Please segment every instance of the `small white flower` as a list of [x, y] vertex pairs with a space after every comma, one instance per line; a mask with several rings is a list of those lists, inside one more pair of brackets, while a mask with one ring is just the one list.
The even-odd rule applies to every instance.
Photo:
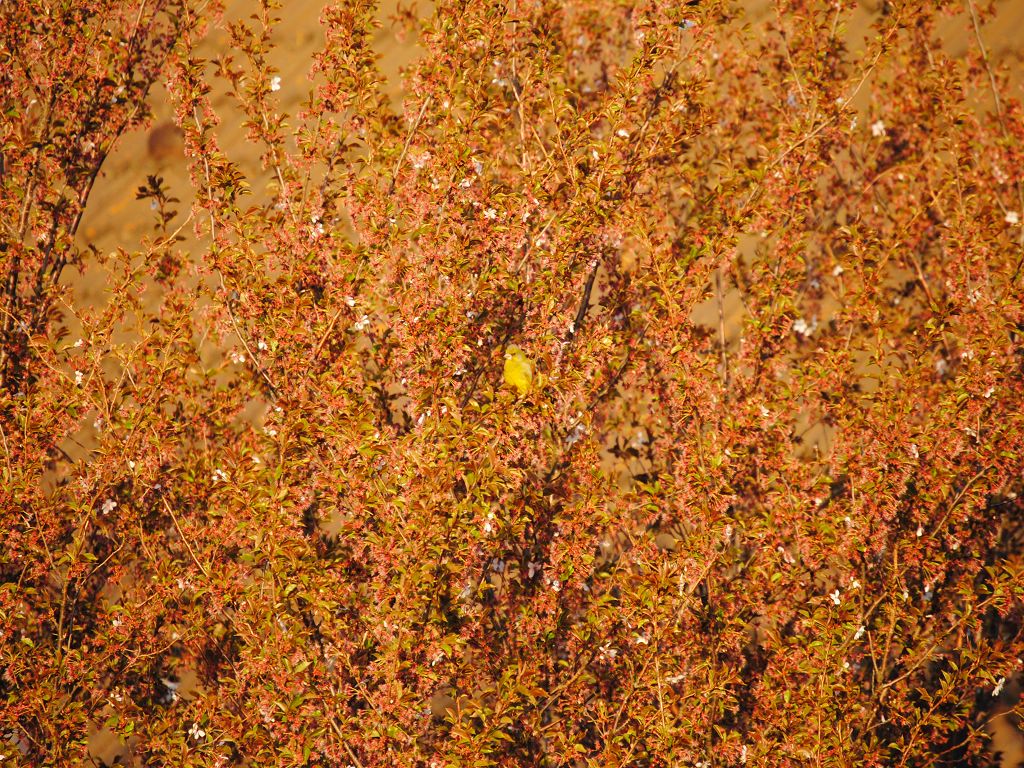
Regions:
[[554, 592], [559, 592], [561, 588], [560, 580], [556, 579], [551, 582], [551, 587]]
[[833, 276], [838, 277], [843, 274], [845, 270], [842, 266], [837, 264], [832, 271]]
[[854, 641], [859, 641], [863, 636], [865, 634], [866, 628], [864, 625], [860, 625], [856, 631], [854, 637]]
[[793, 325], [793, 332], [801, 336], [807, 337], [811, 336], [816, 329], [818, 321], [814, 320], [809, 324], [804, 318], [798, 318]]
[[364, 314], [357, 322], [352, 325], [354, 331], [360, 332], [368, 328], [370, 324], [370, 320], [368, 315]]
[[114, 629], [118, 628], [123, 625], [121, 624], [123, 623], [121, 619], [116, 617], [112, 619], [111, 624]]
[[1001, 676], [997, 683], [992, 692], [992, 697], [998, 697], [1002, 692], [1006, 679], [1007, 678]]
[[543, 567], [538, 563], [531, 560], [528, 564], [528, 578], [533, 578]]
[[915, 443], [911, 443], [909, 449], [909, 454], [915, 459], [919, 459], [920, 455], [919, 449]]
[[616, 130], [616, 135], [621, 138], [629, 138], [630, 134], [628, 130], [622, 129]]
[[418, 170], [423, 168], [429, 161], [432, 157], [431, 152], [425, 152], [413, 157], [411, 161], [411, 164], [413, 168]]
[[101, 506], [101, 510], [102, 514], [106, 515], [113, 511], [113, 510], [117, 508], [118, 504], [117, 502], [111, 499], [106, 499]]
[[275, 76], [271, 78], [270, 87], [271, 91], [276, 92], [280, 90], [281, 86], [281, 76]]
[[855, 590], [861, 588], [861, 584], [857, 578], [853, 578], [850, 583], [850, 588]]
[[258, 350], [262, 351], [266, 351], [268, 349], [268, 345], [262, 340], [257, 341], [257, 346]]
[[497, 211], [493, 208], [487, 208], [483, 213], [484, 217], [490, 220], [495, 220], [497, 217]]
[[473, 183], [471, 179], [465, 178], [459, 183], [459, 187], [464, 189], [468, 189]]
[[1016, 211], [1007, 211], [1004, 218], [1004, 222], [1012, 226], [1017, 225], [1020, 221], [1020, 214]]
[[870, 126], [871, 132], [873, 137], [878, 138], [886, 136], [886, 128], [884, 123], [880, 118]]
[[189, 736], [193, 739], [197, 741], [204, 739], [206, 736], [206, 732], [198, 725], [200, 724], [194, 722], [189, 730]]
[[73, 345], [74, 348], [78, 348], [82, 347], [83, 343], [83, 339], [79, 338]]
[[82, 371], [75, 371], [75, 382], [76, 386], [82, 386], [84, 376]]
[[838, 607], [841, 603], [841, 595], [840, 591], [837, 587], [833, 592], [829, 594], [829, 599]]
[[245, 361], [245, 355], [233, 349], [230, 354], [230, 358], [233, 363], [237, 365], [243, 364]]
[[919, 525], [916, 531], [916, 535], [919, 539], [920, 538], [924, 535], [924, 530], [922, 525]]
[[471, 162], [473, 169], [476, 175], [480, 175], [483, 170], [483, 163], [477, 158], [472, 158]]
[[218, 468], [213, 471], [212, 475], [212, 479], [213, 483], [223, 482], [228, 480], [228, 476], [222, 469]]

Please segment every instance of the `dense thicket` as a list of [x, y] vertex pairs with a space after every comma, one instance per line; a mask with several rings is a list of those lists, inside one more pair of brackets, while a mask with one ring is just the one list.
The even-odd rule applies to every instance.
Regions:
[[[977, 39], [966, 59], [950, 59], [933, 30], [940, 16], [980, 30], [982, 8], [901, 1], [887, 3], [862, 49], [847, 44], [848, 3], [784, 2], [755, 35], [740, 11], [712, 1], [438, 2], [421, 20], [422, 57], [408, 73], [402, 112], [393, 111], [374, 61], [372, 2], [338, 0], [323, 10], [324, 48], [310, 65], [309, 95], [299, 115], [279, 110], [272, 2], [230, 27], [231, 47], [216, 62], [197, 59], [194, 46], [217, 11], [210, 2], [9, 2], [0, 21], [2, 277], [0, 640], [1, 755], [33, 766], [86, 763], [88, 735], [102, 725], [125, 741], [124, 759], [143, 765], [501, 766], [982, 765], [985, 716], [1021, 663], [1022, 277], [1022, 111]], [[143, 190], [159, 216], [151, 238], [111, 254], [83, 255], [74, 236], [94, 178], [116, 138], [144, 118], [146, 90], [165, 79], [186, 141], [195, 203], [188, 221], [156, 178]], [[263, 173], [247, 175], [219, 139], [219, 120], [243, 121], [263, 153]], [[92, 261], [107, 274], [107, 303], [89, 308], [68, 300], [68, 274]], [[529, 391], [504, 384], [503, 360], [514, 344], [534, 367]], [[218, 116], [210, 103], [211, 87], [233, 90], [238, 108]], [[66, 456], [66, 440], [87, 430], [88, 455]], [[199, 684], [179, 696], [186, 672]]]

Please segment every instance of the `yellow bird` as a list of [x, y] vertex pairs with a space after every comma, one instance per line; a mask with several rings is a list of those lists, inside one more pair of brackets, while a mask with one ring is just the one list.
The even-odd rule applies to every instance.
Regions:
[[505, 384], [516, 388], [521, 396], [528, 394], [533, 387], [534, 377], [533, 365], [521, 348], [515, 345], [510, 345], [505, 349], [503, 376]]

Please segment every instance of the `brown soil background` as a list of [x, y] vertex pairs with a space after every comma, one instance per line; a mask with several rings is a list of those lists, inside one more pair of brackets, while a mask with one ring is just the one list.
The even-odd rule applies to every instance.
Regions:
[[[123, 248], [130, 251], [139, 247], [143, 237], [152, 231], [154, 216], [147, 201], [136, 200], [136, 191], [152, 173], [163, 177], [170, 192], [181, 199], [179, 210], [187, 213], [191, 203], [190, 184], [180, 136], [171, 118], [173, 109], [162, 87], [151, 92], [153, 120], [149, 129], [124, 136], [104, 165], [102, 174], [93, 189], [78, 237], [80, 246], [94, 245], [101, 254]], [[271, 60], [281, 78], [280, 110], [295, 116], [311, 85], [308, 75], [313, 53], [324, 45], [319, 19], [324, 0], [286, 0], [275, 35], [277, 47]], [[996, 18], [983, 28], [982, 35], [992, 61], [1010, 72], [1012, 97], [1024, 100], [1024, 0], [996, 1]], [[396, 0], [383, 0], [377, 16], [383, 25], [374, 39], [387, 92], [395, 109], [402, 109], [401, 71], [417, 58], [419, 50], [414, 39], [403, 37], [390, 21], [398, 9]], [[1024, 764], [1024, 736], [1008, 706], [1020, 696], [1020, 685], [1008, 685], [1002, 702], [995, 707], [989, 730], [993, 736], [994, 765], [1015, 766]], [[224, 92], [213, 92], [213, 106], [226, 119], [217, 130], [220, 144], [254, 182], [266, 176], [260, 169], [256, 146], [247, 140], [241, 124], [232, 121], [234, 104]], [[861, 0], [847, 27], [847, 43], [854, 54], [864, 49], [871, 22], [880, 16], [883, 0]], [[64, 276], [73, 289], [75, 305], [88, 306], [103, 302], [104, 274], [87, 266], [83, 272]], [[942, 21], [937, 32], [951, 55], [961, 56], [976, 46], [968, 18], [960, 16]], [[89, 747], [93, 757], [110, 764], [125, 748], [112, 733], [105, 729], [95, 732]], [[756, 30], [775, 17], [776, 10], [768, 0], [743, 0], [748, 19]], [[212, 29], [198, 53], [210, 60], [228, 47], [228, 35], [222, 28]], [[727, 294], [723, 300], [727, 327], [735, 336], [740, 324], [742, 303], [737, 296]], [[256, 0], [233, 0], [228, 3], [227, 20], [247, 17], [257, 6]], [[717, 301], [694, 311], [693, 321], [718, 328]], [[196, 246], [187, 227], [185, 247]], [[420, 2], [419, 13], [430, 12], [429, 3]]]

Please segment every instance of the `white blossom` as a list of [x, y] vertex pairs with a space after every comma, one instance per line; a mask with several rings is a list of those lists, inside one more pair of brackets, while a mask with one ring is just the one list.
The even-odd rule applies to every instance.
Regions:
[[838, 607], [841, 603], [841, 595], [840, 591], [837, 587], [833, 592], [829, 594], [829, 599]]
[[806, 337], [808, 337], [813, 334], [817, 327], [817, 320], [812, 320], [810, 324], [803, 318], [798, 318], [793, 325], [793, 331], [797, 334]]
[[992, 697], [997, 697], [1001, 694], [1006, 681], [1006, 677], [1000, 677], [997, 683], [992, 692]]
[[1004, 218], [1005, 223], [1013, 226], [1017, 225], [1020, 221], [1020, 214], [1016, 211], [1007, 211]]
[[273, 76], [270, 81], [270, 89], [275, 92], [279, 91], [281, 87], [281, 76]]
[[100, 510], [104, 516], [108, 514], [118, 507], [118, 503], [114, 500], [107, 498], [103, 503]]
[[872, 136], [876, 138], [884, 137], [886, 134], [886, 127], [883, 121], [879, 119], [870, 126]]

